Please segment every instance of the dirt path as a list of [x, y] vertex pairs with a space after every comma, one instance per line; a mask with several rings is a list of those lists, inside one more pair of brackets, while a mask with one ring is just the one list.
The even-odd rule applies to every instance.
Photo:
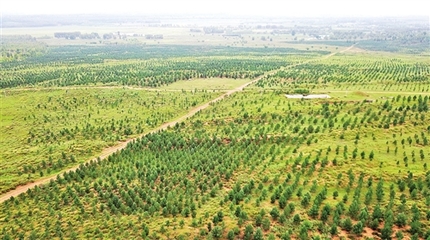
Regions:
[[[181, 122], [192, 116], [198, 112], [210, 106], [211, 104], [221, 100], [226, 97], [236, 92], [241, 91], [246, 87], [258, 81], [264, 77], [271, 75], [277, 72], [277, 71], [290, 68], [310, 62], [316, 60], [328, 58], [338, 53], [338, 52], [334, 52], [321, 58], [313, 59], [308, 60], [304, 62], [287, 66], [282, 68], [270, 71], [261, 76], [256, 78], [253, 80], [233, 89], [228, 91], [224, 93], [218, 97], [208, 102], [198, 106], [192, 109], [186, 114], [176, 119], [169, 122], [165, 123], [149, 132], [143, 134], [135, 138], [132, 138], [125, 141], [121, 142], [114, 146], [104, 149], [99, 156], [88, 161], [98, 160], [96, 159], [99, 158], [102, 160], [106, 158], [110, 155], [125, 148], [129, 142], [130, 142], [147, 134], [152, 133], [172, 127], [177, 123]], [[57, 174], [50, 177], [45, 178], [37, 180], [36, 181], [19, 186], [12, 190], [0, 196], [0, 204], [12, 197], [15, 197], [22, 193], [26, 192], [27, 190], [50, 182], [50, 180], [55, 180], [57, 176], [65, 173], [66, 172], [75, 171], [79, 166], [80, 165], [64, 170]], [[344, 52], [351, 49], [354, 45], [350, 47], [339, 52]]]

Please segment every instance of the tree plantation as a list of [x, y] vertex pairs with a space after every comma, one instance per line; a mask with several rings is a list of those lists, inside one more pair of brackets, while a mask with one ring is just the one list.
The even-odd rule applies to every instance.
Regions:
[[[0, 62], [0, 239], [280, 239], [430, 239], [430, 65], [428, 51], [413, 55], [407, 52], [384, 52], [389, 44], [341, 41], [321, 42], [303, 42], [275, 48], [265, 47], [177, 44], [100, 43], [96, 46], [71, 44], [75, 39], [64, 40], [65, 35], [80, 32], [59, 29], [56, 45], [40, 47], [25, 54], [9, 55]], [[253, 28], [238, 27], [243, 41], [267, 30], [270, 25]], [[205, 34], [208, 42], [219, 34], [216, 27], [213, 32], [187, 31], [187, 35]], [[232, 29], [224, 38], [237, 37]], [[428, 39], [415, 31], [410, 36]], [[295, 98], [287, 98], [287, 94], [304, 94]], [[422, 48], [415, 46], [411, 50], [414, 54]], [[162, 41], [171, 37], [164, 32]], [[305, 30], [320, 32], [309, 26]], [[34, 44], [24, 45], [30, 49]]]
[[219, 95], [214, 93], [182, 91], [178, 92], [127, 90], [120, 88], [95, 88], [87, 89], [26, 90], [22, 91], [16, 90], [5, 91], [0, 108], [3, 114], [10, 117], [3, 120], [2, 132], [5, 137], [0, 139], [1, 159], [0, 182], [0, 192], [4, 192], [27, 182], [59, 171], [87, 160], [98, 155], [102, 149], [114, 145], [119, 141], [147, 132], [168, 121], [176, 118], [185, 113], [190, 109]]

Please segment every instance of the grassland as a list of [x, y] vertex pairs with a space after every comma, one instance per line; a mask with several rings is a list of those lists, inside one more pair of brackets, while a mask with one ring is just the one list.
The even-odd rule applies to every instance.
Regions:
[[218, 78], [213, 79], [192, 79], [185, 81], [179, 81], [169, 85], [160, 88], [160, 89], [171, 90], [205, 90], [220, 91], [224, 91], [238, 87], [250, 81], [250, 79], [234, 79]]

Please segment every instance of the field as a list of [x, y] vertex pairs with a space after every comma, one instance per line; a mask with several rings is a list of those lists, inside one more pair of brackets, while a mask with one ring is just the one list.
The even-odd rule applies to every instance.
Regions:
[[[75, 44], [67, 44], [72, 40], [46, 38], [47, 48], [23, 55], [10, 55], [1, 62], [0, 79], [0, 235], [1, 239], [350, 239], [430, 239], [430, 65], [426, 51], [414, 55], [420, 48], [416, 46], [386, 53], [388, 45], [334, 41], [296, 42], [290, 32], [261, 38], [267, 30], [262, 26], [249, 29], [237, 28], [255, 41], [284, 44], [275, 50], [262, 44], [254, 46], [248, 43], [232, 45], [226, 36], [210, 35], [173, 27], [154, 28], [152, 34], [166, 34], [159, 44], [130, 43], [131, 39], [118, 39], [119, 45], [110, 45], [102, 41], [93, 46], [79, 38]], [[321, 94], [329, 94], [328, 99], [287, 99], [286, 94]], [[57, 28], [33, 29], [39, 40]], [[186, 42], [193, 37], [207, 37], [203, 43]], [[147, 32], [148, 28], [136, 29], [136, 33]], [[8, 29], [16, 34], [26, 29]], [[94, 27], [85, 27], [84, 31], [93, 31]], [[67, 31], [76, 31], [70, 25]], [[135, 41], [144, 41], [140, 35]]]
[[192, 79], [185, 81], [179, 81], [161, 88], [167, 90], [205, 90], [220, 91], [224, 91], [238, 87], [250, 81], [249, 79], [236, 79], [220, 78], [202, 79]]

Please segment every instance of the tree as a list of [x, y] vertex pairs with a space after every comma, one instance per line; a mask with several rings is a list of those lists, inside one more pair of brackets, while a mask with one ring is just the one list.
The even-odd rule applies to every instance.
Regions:
[[254, 232], [253, 226], [250, 224], [248, 224], [245, 228], [244, 235], [244, 239], [247, 240], [251, 240]]
[[352, 231], [353, 233], [359, 235], [363, 232], [364, 226], [363, 222], [359, 221], [353, 226]]
[[227, 235], [227, 239], [230, 240], [234, 240], [235, 236], [234, 231], [232, 230], [230, 230]]
[[267, 239], [270, 240], [275, 240], [276, 239], [274, 234], [272, 233], [269, 234]]
[[278, 209], [275, 207], [271, 209], [270, 215], [272, 216], [273, 220], [277, 220], [277, 218], [278, 218], [280, 214]]
[[357, 219], [357, 216], [360, 210], [359, 204], [357, 199], [354, 199], [352, 203], [349, 208], [348, 212], [350, 216], [354, 219]]
[[333, 194], [333, 199], [336, 199], [339, 195], [338, 191], [334, 191]]
[[330, 205], [326, 204], [323, 208], [322, 212], [321, 213], [321, 221], [326, 222], [328, 220], [331, 210], [331, 209]]
[[210, 222], [208, 222], [207, 225], [208, 232], [211, 232], [212, 228], [212, 223]]
[[372, 219], [378, 219], [378, 221], [382, 219], [383, 215], [382, 211], [379, 204], [377, 204], [374, 209], [372, 215]]
[[349, 230], [350, 232], [353, 226], [353, 224], [350, 218], [349, 217], [345, 219], [342, 224], [343, 229], [349, 232]]
[[364, 224], [367, 220], [369, 215], [367, 208], [366, 207], [364, 208], [360, 211], [359, 218], [359, 220], [363, 222]]
[[211, 234], [214, 239], [221, 239], [222, 237], [223, 230], [222, 229], [220, 226], [216, 226], [212, 229]]
[[287, 203], [287, 202], [286, 198], [282, 195], [281, 196], [279, 199], [279, 207], [282, 209], [284, 209]]
[[400, 230], [396, 232], [396, 237], [398, 240], [402, 240], [404, 237], [403, 232], [402, 234], [402, 230], [401, 232]]
[[415, 220], [411, 222], [410, 225], [410, 230], [411, 234], [418, 234], [420, 233], [421, 225], [420, 221], [419, 220]]
[[262, 222], [262, 226], [264, 231], [268, 231], [270, 229], [271, 223], [269, 219], [268, 218], [264, 218]]
[[301, 219], [299, 214], [295, 214], [293, 218], [293, 223], [298, 224], [301, 222]]
[[262, 228], [257, 228], [257, 229], [254, 235], [254, 240], [263, 240], [263, 233], [261, 229]]
[[308, 232], [312, 227], [312, 223], [308, 221], [305, 221], [301, 224], [300, 229], [299, 238], [303, 239], [307, 239], [308, 237]]
[[378, 202], [381, 202], [384, 196], [383, 185], [383, 183], [382, 179], [378, 182], [376, 190], [376, 194]]
[[310, 199], [311, 198], [309, 193], [306, 193], [302, 199], [301, 201], [301, 205], [306, 208], [308, 205], [309, 207]]
[[400, 179], [398, 182], [398, 186], [400, 191], [403, 192], [405, 189], [406, 185], [405, 181], [404, 181]]
[[3, 240], [12, 240], [12, 237], [7, 233], [3, 236]]
[[281, 240], [291, 240], [290, 233], [288, 232], [284, 232], [281, 236]]
[[318, 205], [315, 204], [309, 209], [308, 214], [311, 218], [315, 218], [314, 219], [318, 217], [319, 213], [319, 209]]
[[336, 224], [332, 224], [330, 228], [330, 234], [333, 235], [337, 235], [338, 233], [338, 228], [337, 230], [338, 226]]
[[374, 218], [371, 222], [370, 220], [369, 226], [371, 229], [376, 230], [378, 229], [379, 224], [379, 220], [376, 218]]
[[403, 213], [399, 213], [396, 218], [395, 223], [398, 227], [402, 227], [406, 226], [407, 218], [407, 216]]
[[257, 226], [261, 226], [263, 218], [259, 213], [255, 218], [255, 225]]
[[384, 226], [381, 231], [381, 238], [384, 239], [391, 239], [392, 232], [392, 228], [391, 224], [386, 224], [388, 223], [384, 224]]
[[374, 154], [373, 149], [369, 154], [369, 160], [373, 160], [374, 158]]

